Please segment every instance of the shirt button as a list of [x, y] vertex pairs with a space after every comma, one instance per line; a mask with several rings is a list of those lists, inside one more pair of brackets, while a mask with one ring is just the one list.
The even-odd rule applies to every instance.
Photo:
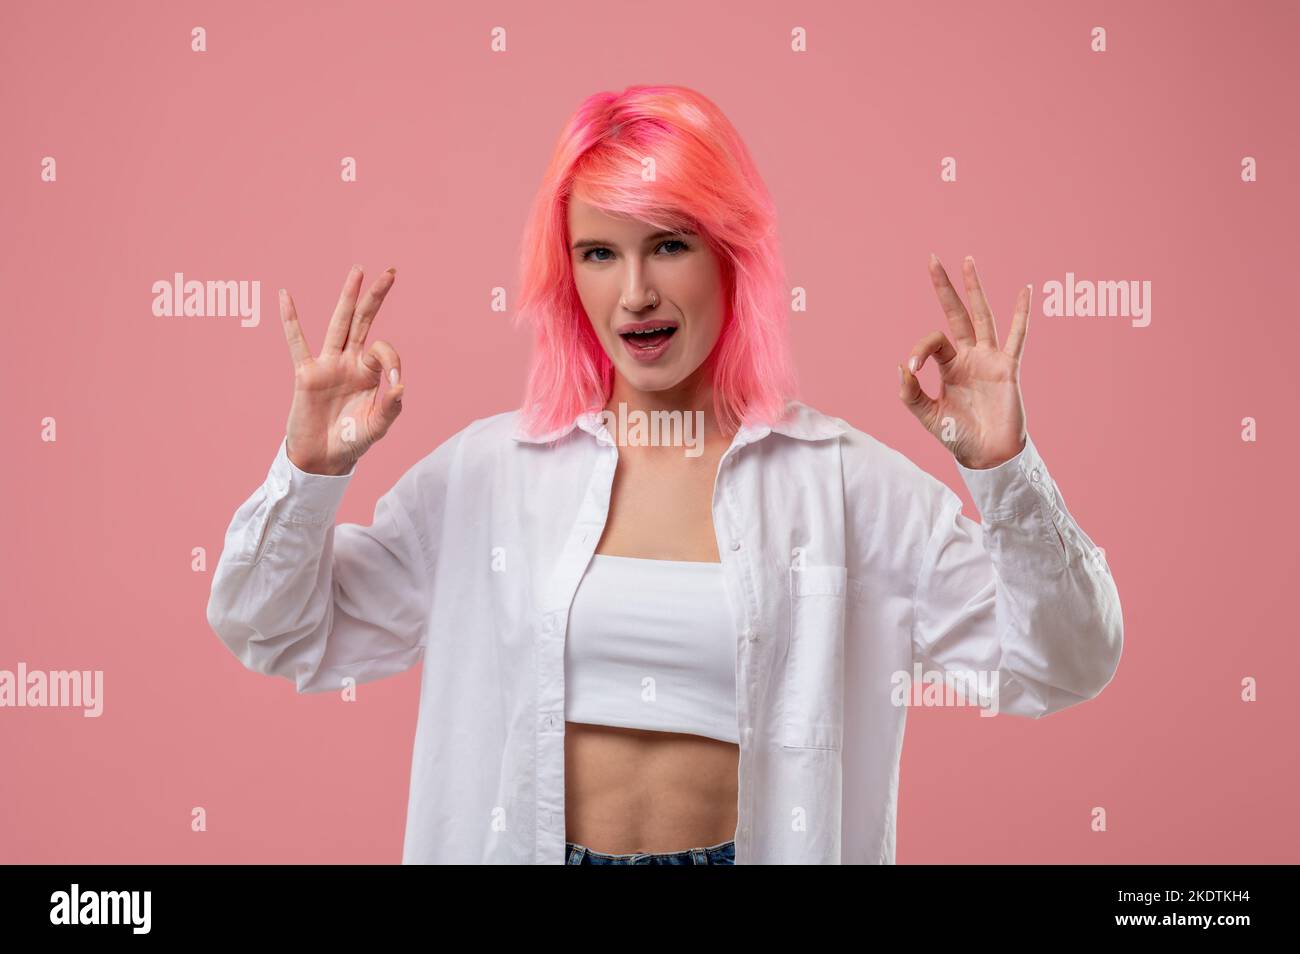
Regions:
[[748, 629], [746, 633], [747, 639], [752, 642], [757, 640], [759, 636], [758, 632], [752, 629]]
[[1031, 478], [1034, 482], [1038, 482], [1040, 479], [1040, 474], [1039, 469], [1036, 467], [1031, 470]]
[[733, 540], [730, 545], [731, 550], [735, 551], [740, 549], [741, 545], [740, 541]]

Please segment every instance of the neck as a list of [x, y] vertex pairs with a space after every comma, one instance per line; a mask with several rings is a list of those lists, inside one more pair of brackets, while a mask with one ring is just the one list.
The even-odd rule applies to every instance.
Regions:
[[611, 394], [604, 408], [617, 416], [620, 412], [620, 404], [623, 405], [623, 413], [642, 412], [647, 415], [653, 412], [678, 412], [703, 422], [705, 439], [710, 441], [721, 438], [729, 439], [732, 435], [722, 433], [713, 406], [714, 393], [712, 383], [702, 367], [679, 384], [667, 389], [646, 391], [635, 388], [615, 369]]

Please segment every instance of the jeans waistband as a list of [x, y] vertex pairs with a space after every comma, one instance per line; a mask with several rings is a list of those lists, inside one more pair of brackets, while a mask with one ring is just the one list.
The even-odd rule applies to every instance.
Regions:
[[676, 852], [652, 853], [643, 852], [622, 854], [596, 852], [578, 843], [566, 842], [566, 864], [715, 864], [734, 865], [735, 844], [733, 839], [710, 846], [691, 848]]

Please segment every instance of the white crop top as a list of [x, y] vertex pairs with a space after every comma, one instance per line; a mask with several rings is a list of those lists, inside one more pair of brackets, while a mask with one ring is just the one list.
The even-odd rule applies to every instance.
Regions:
[[692, 734], [738, 743], [736, 688], [736, 636], [720, 563], [669, 561], [594, 554], [571, 605], [565, 648], [565, 720], [574, 722]]

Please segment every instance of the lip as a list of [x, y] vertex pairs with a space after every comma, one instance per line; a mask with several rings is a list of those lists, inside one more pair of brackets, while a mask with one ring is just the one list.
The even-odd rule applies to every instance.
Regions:
[[632, 331], [642, 331], [657, 328], [678, 327], [678, 322], [671, 319], [648, 319], [643, 321], [626, 323], [615, 329], [615, 334], [622, 335]]
[[[628, 354], [636, 361], [643, 364], [650, 364], [659, 360], [671, 346], [677, 335], [676, 331], [652, 347], [641, 347], [634, 344], [626, 338], [620, 336], [621, 341]], [[676, 322], [666, 321], [648, 321], [624, 326], [620, 329], [620, 333], [641, 328], [673, 327], [679, 329]]]

